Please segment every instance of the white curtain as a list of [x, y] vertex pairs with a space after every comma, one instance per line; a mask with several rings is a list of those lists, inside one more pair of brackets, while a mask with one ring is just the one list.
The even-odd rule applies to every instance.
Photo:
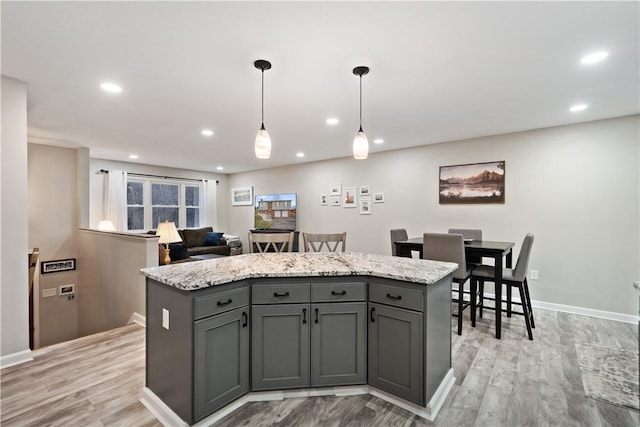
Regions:
[[211, 226], [217, 231], [217, 219], [216, 215], [217, 209], [217, 186], [215, 185], [215, 181], [205, 180], [201, 180], [199, 183], [200, 205], [200, 227]]
[[104, 186], [104, 198], [103, 202], [104, 212], [104, 219], [111, 220], [114, 226], [117, 231], [127, 231], [127, 172], [119, 170], [109, 170], [105, 177]]

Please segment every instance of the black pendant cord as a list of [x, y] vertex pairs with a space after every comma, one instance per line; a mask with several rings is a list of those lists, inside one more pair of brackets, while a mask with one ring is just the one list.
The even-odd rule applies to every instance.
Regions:
[[261, 110], [262, 108], [261, 115], [261, 129], [263, 130], [265, 129], [264, 124], [264, 68], [262, 68], [262, 79], [261, 98], [262, 96], [261, 103]]
[[363, 132], [362, 127], [362, 75], [360, 75], [360, 125], [359, 132]]

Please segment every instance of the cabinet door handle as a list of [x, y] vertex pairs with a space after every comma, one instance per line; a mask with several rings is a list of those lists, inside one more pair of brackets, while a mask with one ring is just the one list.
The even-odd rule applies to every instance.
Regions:
[[402, 298], [402, 296], [400, 295], [393, 295], [389, 293], [386, 294], [387, 298], [395, 300], [401, 300]]
[[337, 291], [331, 291], [331, 295], [336, 296], [345, 296], [346, 294], [346, 290], [343, 290], [339, 292]]
[[247, 327], [248, 325], [248, 316], [246, 312], [243, 312], [242, 315], [243, 320], [242, 327]]
[[274, 292], [273, 296], [276, 297], [288, 297], [290, 295], [288, 291], [286, 292], [285, 292], [281, 294], [277, 292]]
[[232, 299], [228, 299], [227, 301], [219, 301], [217, 302], [217, 306], [224, 306], [232, 303]]
[[314, 323], [316, 323], [316, 325], [319, 321], [319, 309], [317, 308], [315, 308], [315, 319]]
[[371, 309], [370, 316], [370, 320], [373, 324], [375, 321], [374, 313], [375, 311], [375, 307], [372, 307]]
[[305, 309], [307, 308], [303, 309], [303, 324], [306, 324], [307, 322], [306, 316], [307, 314], [307, 309]]

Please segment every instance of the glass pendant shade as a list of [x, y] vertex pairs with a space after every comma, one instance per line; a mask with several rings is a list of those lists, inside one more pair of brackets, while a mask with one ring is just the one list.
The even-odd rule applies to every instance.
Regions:
[[271, 152], [271, 141], [270, 137], [263, 124], [259, 130], [256, 136], [255, 143], [255, 154], [258, 159], [269, 159]]
[[354, 159], [360, 160], [367, 159], [369, 150], [368, 139], [361, 127], [354, 139], [353, 146], [353, 153]]

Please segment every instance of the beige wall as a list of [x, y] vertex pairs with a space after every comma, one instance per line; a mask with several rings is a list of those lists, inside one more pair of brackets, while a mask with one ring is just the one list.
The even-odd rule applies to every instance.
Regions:
[[[29, 143], [28, 148], [28, 178], [29, 216], [29, 247], [40, 247], [40, 257], [41, 261], [77, 258], [77, 232], [79, 225], [78, 175], [78, 153], [76, 149], [48, 146]], [[78, 298], [70, 299], [62, 296], [42, 297], [42, 292], [47, 289], [57, 289], [63, 285], [74, 284], [79, 287], [77, 270], [44, 274], [40, 276], [39, 309], [40, 320], [39, 324], [40, 346], [44, 346], [78, 337], [77, 313], [78, 309]]]
[[[381, 153], [372, 153], [365, 162], [348, 158], [238, 174], [230, 176], [229, 187], [253, 186], [256, 194], [276, 192], [298, 192], [298, 230], [318, 232], [344, 231], [348, 233], [346, 250], [390, 254], [389, 228], [406, 227], [411, 237], [427, 231], [444, 232], [449, 228], [482, 228], [485, 239], [515, 241], [518, 249], [525, 234], [531, 231], [535, 236], [530, 268], [539, 270], [540, 279], [531, 283], [532, 298], [549, 303], [575, 306], [631, 315], [637, 313], [637, 297], [632, 290], [632, 283], [640, 277], [639, 237], [640, 233], [639, 115], [608, 120], [420, 147]], [[481, 162], [506, 160], [506, 203], [502, 205], [438, 205], [438, 166]], [[320, 194], [326, 194], [331, 183], [353, 186], [371, 185], [371, 191], [385, 193], [385, 204], [372, 204], [372, 215], [359, 215], [359, 210], [320, 205]], [[253, 226], [252, 206], [233, 206], [229, 208], [230, 231], [246, 240], [247, 231]]]
[[28, 221], [27, 214], [27, 105], [26, 86], [23, 82], [2, 76], [1, 81], [1, 124], [0, 173], [1, 194], [0, 199], [0, 235], [1, 239], [0, 254], [0, 365], [6, 365], [30, 358], [28, 327], [28, 267], [27, 262], [28, 244], [27, 239]]

